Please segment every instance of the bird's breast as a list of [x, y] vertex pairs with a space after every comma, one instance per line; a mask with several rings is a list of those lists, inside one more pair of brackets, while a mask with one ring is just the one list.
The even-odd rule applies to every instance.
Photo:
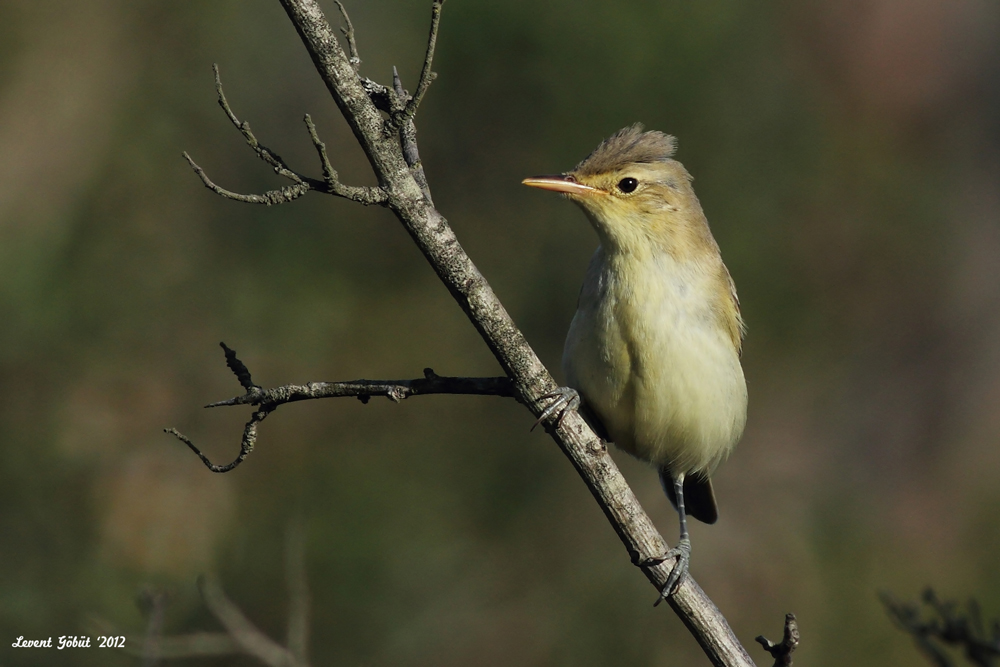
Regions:
[[567, 337], [563, 362], [568, 381], [600, 418], [616, 445], [642, 459], [680, 471], [710, 472], [727, 455], [741, 435], [746, 417], [746, 387], [737, 349], [718, 315], [718, 296], [719, 264], [690, 262], [680, 263], [666, 254], [650, 257], [610, 256], [599, 248], [588, 269], [576, 314]]

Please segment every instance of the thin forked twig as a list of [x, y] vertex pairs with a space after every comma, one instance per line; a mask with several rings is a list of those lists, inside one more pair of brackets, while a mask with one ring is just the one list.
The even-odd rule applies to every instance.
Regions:
[[425, 93], [436, 76], [431, 70], [436, 43], [442, 8], [444, 0], [438, 0], [433, 3], [430, 29], [425, 57], [418, 85], [413, 96], [405, 105], [401, 111], [393, 115], [390, 121], [393, 130], [398, 129], [405, 121], [413, 119]]
[[333, 167], [328, 156], [325, 143], [321, 141], [315, 126], [309, 114], [305, 114], [304, 121], [320, 160], [325, 182], [332, 189], [338, 181], [338, 173]]
[[271, 166], [275, 173], [294, 182], [294, 184], [260, 194], [242, 194], [229, 191], [214, 183], [200, 166], [184, 151], [183, 156], [208, 189], [223, 197], [246, 203], [261, 204], [269, 206], [290, 202], [313, 190], [346, 198], [365, 205], [385, 204], [388, 197], [383, 189], [376, 187], [347, 186], [340, 182], [327, 157], [325, 145], [320, 141], [314, 125], [307, 114], [305, 120], [310, 136], [320, 155], [324, 174], [324, 181], [319, 181], [292, 170], [279, 155], [261, 144], [252, 132], [248, 121], [240, 121], [231, 108], [226, 98], [221, 81], [218, 64], [213, 66], [219, 104], [233, 125], [241, 132], [246, 142], [262, 161]]
[[378, 204], [383, 206], [388, 198], [386, 192], [380, 187], [351, 186], [340, 183], [337, 171], [333, 168], [328, 156], [325, 143], [320, 140], [315, 126], [309, 114], [305, 114], [304, 121], [320, 160], [324, 178], [324, 186], [311, 188], [330, 194], [348, 199], [366, 205]]
[[213, 68], [216, 89], [218, 97], [218, 103], [232, 123], [244, 136], [248, 145], [255, 151], [259, 158], [271, 166], [278, 174], [297, 181], [305, 180], [302, 176], [288, 168], [283, 159], [278, 155], [260, 144], [252, 132], [248, 121], [240, 121], [233, 112], [226, 98], [222, 84], [218, 65], [213, 63]]
[[361, 62], [355, 39], [355, 35], [353, 25], [347, 12], [344, 6], [340, 0], [334, 0], [347, 26], [340, 28], [348, 42], [350, 56], [349, 59], [355, 70], [357, 70]]

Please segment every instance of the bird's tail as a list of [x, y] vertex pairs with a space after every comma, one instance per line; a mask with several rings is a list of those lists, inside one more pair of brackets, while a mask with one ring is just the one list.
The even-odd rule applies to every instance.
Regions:
[[[701, 476], [697, 474], [690, 474], [685, 476], [683, 488], [685, 507], [687, 515], [707, 524], [714, 524], [718, 519], [718, 509], [710, 478]], [[659, 472], [661, 484], [672, 505], [676, 508], [677, 504], [671, 473], [669, 469], [664, 467]]]

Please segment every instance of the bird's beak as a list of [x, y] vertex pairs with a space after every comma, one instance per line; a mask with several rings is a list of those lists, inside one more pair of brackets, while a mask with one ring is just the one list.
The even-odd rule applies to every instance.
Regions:
[[559, 174], [561, 175], [544, 175], [526, 178], [522, 182], [522, 184], [542, 189], [578, 196], [586, 196], [604, 192], [596, 188], [580, 183], [571, 175]]

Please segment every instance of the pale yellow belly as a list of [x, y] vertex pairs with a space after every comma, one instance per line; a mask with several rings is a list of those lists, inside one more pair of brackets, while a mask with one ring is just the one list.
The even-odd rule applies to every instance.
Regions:
[[595, 412], [618, 447], [657, 466], [666, 466], [677, 472], [698, 472], [709, 474], [729, 454], [741, 436], [746, 419], [747, 391], [738, 354], [726, 332], [667, 294], [641, 292], [639, 307], [605, 291], [585, 299], [587, 286], [567, 338], [563, 362], [569, 385], [578, 390], [589, 407]]

